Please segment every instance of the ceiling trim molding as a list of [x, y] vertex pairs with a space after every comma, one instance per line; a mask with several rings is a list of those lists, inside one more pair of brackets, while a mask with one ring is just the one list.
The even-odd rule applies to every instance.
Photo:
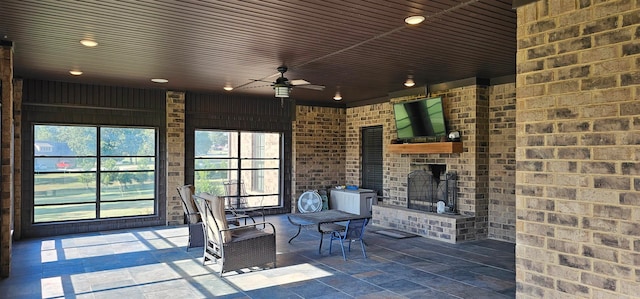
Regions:
[[0, 40], [0, 46], [12, 47], [13, 46], [13, 42], [8, 40]]
[[392, 98], [411, 96], [425, 96], [429, 93], [438, 92], [461, 87], [476, 85], [487, 86], [513, 83], [517, 80], [515, 75], [508, 75], [489, 79], [474, 77], [452, 81], [429, 85], [425, 85], [391, 92], [388, 93], [389, 96], [370, 99], [354, 102], [347, 104], [347, 108], [357, 107], [362, 106], [387, 102]]
[[389, 99], [401, 97], [414, 96], [426, 95], [427, 93], [427, 85], [424, 85], [412, 88], [408, 88], [396, 91], [390, 92], [389, 92], [387, 97], [385, 98]]
[[479, 85], [487, 86], [490, 85], [490, 80], [482, 78], [474, 77], [453, 81], [430, 85], [429, 88], [429, 92], [437, 92], [466, 86]]
[[513, 0], [512, 4], [512, 8], [515, 9], [528, 4], [531, 3], [539, 1], [540, 0]]
[[500, 77], [492, 78], [490, 80], [490, 85], [497, 85], [511, 83], [515, 83], [516, 81], [516, 76], [515, 74], [513, 75], [509, 75]]
[[343, 102], [335, 101], [333, 102], [315, 101], [295, 100], [295, 105], [298, 106], [312, 106], [319, 107], [340, 108], [345, 108], [347, 107], [345, 103]]
[[347, 108], [351, 108], [356, 107], [368, 105], [378, 104], [380, 103], [389, 102], [389, 97], [385, 96], [386, 97], [381, 97], [364, 100], [359, 101], [350, 103], [347, 106]]

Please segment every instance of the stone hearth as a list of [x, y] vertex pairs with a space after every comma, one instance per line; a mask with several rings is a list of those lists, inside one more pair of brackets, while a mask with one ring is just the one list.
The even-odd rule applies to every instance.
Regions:
[[379, 204], [373, 206], [373, 224], [380, 227], [396, 229], [429, 238], [451, 243], [455, 243], [477, 239], [476, 232], [474, 228], [476, 219], [472, 216], [443, 214], [421, 211], [390, 205]]

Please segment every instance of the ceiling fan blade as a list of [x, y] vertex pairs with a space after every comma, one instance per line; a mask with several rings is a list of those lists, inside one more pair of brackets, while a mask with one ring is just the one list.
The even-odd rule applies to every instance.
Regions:
[[266, 85], [261, 85], [255, 86], [254, 83], [259, 82], [261, 82], [273, 84], [271, 81], [267, 81], [262, 79], [249, 79], [249, 82], [233, 87], [233, 90], [247, 89], [252, 88], [262, 87]]
[[325, 86], [321, 85], [309, 84], [305, 84], [307, 85], [294, 85], [294, 87], [299, 88], [311, 89], [312, 90], [323, 91], [325, 88]]
[[270, 84], [274, 83], [272, 81], [268, 81], [260, 79], [249, 79], [252, 80], [254, 82], [259, 82], [272, 83]]
[[265, 84], [261, 84], [263, 85], [247, 86], [242, 88], [244, 89], [248, 89], [259, 88], [268, 87], [272, 87], [272, 84], [267, 85]]
[[292, 80], [290, 81], [291, 85], [295, 85], [293, 86], [300, 85], [307, 85], [311, 83], [307, 81], [302, 79], [295, 79], [297, 80]]

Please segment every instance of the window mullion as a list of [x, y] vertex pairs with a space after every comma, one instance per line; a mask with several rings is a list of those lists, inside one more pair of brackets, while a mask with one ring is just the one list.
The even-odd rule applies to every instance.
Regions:
[[101, 128], [99, 125], [97, 128], [96, 144], [97, 148], [96, 151], [97, 155], [96, 160], [96, 203], [95, 201], [96, 207], [96, 215], [97, 219], [103, 218], [101, 216], [101, 189], [102, 173], [102, 169], [101, 164], [102, 164], [101, 142]]

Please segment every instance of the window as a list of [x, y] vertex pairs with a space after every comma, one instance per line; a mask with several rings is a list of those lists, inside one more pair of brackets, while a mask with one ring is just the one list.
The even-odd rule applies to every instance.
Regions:
[[245, 190], [249, 205], [256, 206], [281, 206], [280, 198], [281, 174], [281, 133], [272, 133], [237, 131], [195, 130], [195, 153], [195, 184], [196, 192], [206, 192], [221, 196], [225, 195], [224, 183], [233, 181], [242, 182], [243, 186], [237, 190]]
[[111, 218], [115, 217], [153, 215], [156, 213], [155, 191], [156, 147], [156, 130], [149, 128], [136, 128], [85, 126], [34, 125], [34, 200], [33, 223]]
[[253, 138], [252, 143], [253, 151], [253, 155], [256, 159], [252, 161], [253, 165], [253, 189], [260, 192], [264, 191], [264, 170], [263, 172], [264, 164], [264, 160], [260, 160], [265, 156], [265, 149], [264, 134], [252, 134]]

